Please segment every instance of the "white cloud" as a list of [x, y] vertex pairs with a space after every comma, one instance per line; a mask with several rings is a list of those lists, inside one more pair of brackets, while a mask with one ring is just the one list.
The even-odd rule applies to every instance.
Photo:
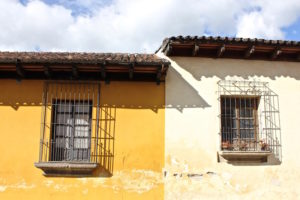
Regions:
[[255, 37], [271, 39], [282, 39], [284, 38], [284, 34], [283, 32], [278, 25], [273, 23], [273, 20], [269, 20], [265, 18], [264, 17], [262, 13], [258, 12], [251, 12], [253, 13], [246, 14], [242, 16], [238, 24], [237, 35], [239, 37], [244, 37], [255, 38]]
[[16, 0], [0, 0], [0, 7], [0, 50], [31, 50], [40, 49], [44, 51], [88, 51], [111, 52], [152, 52], [158, 48], [164, 38], [174, 35], [202, 35], [207, 33], [215, 35], [234, 35], [246, 37], [284, 38], [283, 28], [288, 26], [295, 22], [300, 14], [300, 3], [296, 0], [277, 1], [263, 0], [248, 1], [244, 0], [218, 0], [213, 1], [201, 0], [189, 0], [185, 1], [179, 0], [114, 0], [107, 4], [94, 0], [75, 0], [71, 2], [75, 5], [90, 9], [92, 15], [84, 15], [72, 16], [72, 10], [66, 0], [59, 0], [59, 5], [48, 5], [38, 0], [31, 0], [24, 6]]
[[285, 34], [282, 29], [287, 27], [295, 23], [300, 16], [300, 0], [287, 0], [283, 1], [279, 0], [278, 1], [266, 0], [257, 0], [252, 3], [256, 6], [260, 6], [261, 10], [243, 14], [240, 18], [238, 23], [237, 30], [237, 37], [257, 37], [271, 39], [285, 39]]
[[16, 0], [2, 0], [0, 3], [1, 12], [0, 13], [0, 50], [32, 50], [39, 46], [44, 49], [61, 48], [64, 46], [60, 43], [68, 39], [66, 28], [75, 21], [71, 15], [71, 11], [59, 6], [48, 6], [45, 4], [38, 1], [32, 1], [25, 7]]

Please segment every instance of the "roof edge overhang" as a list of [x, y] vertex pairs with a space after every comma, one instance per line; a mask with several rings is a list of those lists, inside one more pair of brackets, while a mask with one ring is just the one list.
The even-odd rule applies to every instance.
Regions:
[[[136, 56], [132, 57], [132, 54], [123, 54], [128, 56], [128, 58], [115, 59], [110, 57], [102, 58], [85, 59], [85, 55], [89, 56], [89, 53], [84, 54], [78, 59], [64, 59], [64, 55], [61, 53], [43, 53], [41, 54], [37, 53], [23, 52], [20, 54], [12, 52], [0, 52], [0, 79], [16, 79], [20, 80], [24, 79], [53, 80], [96, 80], [109, 82], [114, 80], [129, 81], [150, 81], [158, 83], [164, 82], [170, 62], [165, 59], [162, 59], [153, 54], [146, 55], [145, 59], [141, 56]], [[51, 55], [46, 58], [42, 56], [46, 55], [44, 54]], [[53, 59], [54, 54], [59, 59]]]
[[300, 62], [300, 42], [298, 41], [272, 40], [244, 38], [218, 37], [194, 36], [180, 36], [167, 38], [162, 42], [164, 43], [160, 47], [156, 52], [160, 51], [169, 56], [176, 56], [199, 57], [222, 58], [232, 58], [241, 59], [258, 60], [281, 61], [285, 61]]

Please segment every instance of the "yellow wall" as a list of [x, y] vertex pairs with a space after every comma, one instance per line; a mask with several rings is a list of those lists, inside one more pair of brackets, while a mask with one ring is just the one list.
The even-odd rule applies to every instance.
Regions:
[[112, 177], [71, 178], [61, 177], [44, 177], [42, 171], [34, 167], [34, 162], [38, 162], [41, 118], [41, 106], [43, 87], [43, 81], [26, 81], [18, 82], [14, 80], [0, 80], [0, 199], [48, 199], [52, 198], [59, 199], [79, 199], [163, 199], [164, 189], [161, 172], [164, 165], [164, 96], [164, 84], [158, 86], [154, 83], [136, 82], [112, 82], [107, 85], [101, 82], [101, 106], [115, 109], [116, 113], [115, 120], [115, 138], [114, 143], [115, 149], [113, 173]]

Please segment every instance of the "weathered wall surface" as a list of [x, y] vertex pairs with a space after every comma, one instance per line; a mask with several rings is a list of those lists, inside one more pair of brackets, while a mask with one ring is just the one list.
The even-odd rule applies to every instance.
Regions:
[[43, 86], [43, 81], [30, 81], [0, 80], [0, 199], [107, 199], [164, 199], [164, 189], [162, 175], [162, 169], [164, 165], [164, 121], [165, 117], [164, 108], [164, 97], [165, 87], [162, 83], [159, 87], [154, 83], [112, 82], [107, 85], [101, 83], [101, 106], [114, 108], [116, 112], [115, 121], [115, 138], [114, 143], [115, 149], [113, 173], [112, 177], [71, 178], [63, 177], [44, 177], [42, 171], [34, 167], [34, 162], [38, 162], [41, 115], [41, 105]]
[[[169, 70], [166, 82], [166, 106], [165, 167], [165, 199], [295, 199], [299, 198], [300, 162], [298, 158], [300, 135], [298, 129], [299, 124], [300, 102], [300, 64], [293, 62], [280, 62], [222, 59], [171, 57], [172, 66]], [[270, 88], [279, 95], [282, 139], [282, 161], [281, 165], [263, 164], [245, 164], [235, 165], [217, 161], [217, 153], [220, 149], [220, 123], [219, 114], [218, 87], [217, 82], [224, 79], [245, 80], [257, 80], [269, 82]]]

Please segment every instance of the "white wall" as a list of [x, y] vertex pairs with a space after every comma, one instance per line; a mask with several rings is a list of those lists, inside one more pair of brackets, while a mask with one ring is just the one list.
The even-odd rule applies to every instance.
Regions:
[[[166, 176], [165, 181], [165, 199], [285, 199], [295, 199], [300, 198], [299, 182], [300, 178], [300, 161], [298, 157], [300, 150], [300, 130], [296, 127], [300, 126], [300, 63], [294, 62], [259, 61], [232, 59], [220, 59], [185, 57], [170, 57], [172, 66], [169, 70], [166, 81], [166, 108], [165, 165]], [[270, 163], [236, 165], [217, 161], [217, 155], [220, 145], [220, 137], [219, 132], [220, 128], [218, 92], [217, 82], [224, 79], [245, 80], [256, 80], [269, 82], [270, 88], [279, 95], [282, 141], [282, 163], [277, 165]], [[162, 53], [158, 53], [160, 57], [165, 57]]]

